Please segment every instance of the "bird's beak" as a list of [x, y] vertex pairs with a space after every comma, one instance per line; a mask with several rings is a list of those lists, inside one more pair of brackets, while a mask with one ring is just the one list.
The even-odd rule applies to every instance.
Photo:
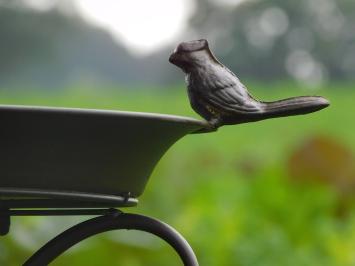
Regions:
[[170, 55], [169, 60], [169, 62], [176, 65], [177, 61], [177, 58], [178, 56], [176, 52], [174, 52]]
[[175, 48], [175, 49], [172, 54], [171, 54], [169, 58], [169, 62], [177, 66], [178, 66], [179, 62], [180, 60], [181, 62], [181, 57], [177, 50], [179, 49], [177, 48]]

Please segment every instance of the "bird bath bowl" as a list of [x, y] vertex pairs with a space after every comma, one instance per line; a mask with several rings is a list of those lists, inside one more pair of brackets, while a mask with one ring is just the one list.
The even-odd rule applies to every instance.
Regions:
[[[138, 197], [142, 194], [153, 169], [161, 157], [174, 143], [185, 135], [206, 129], [209, 125], [205, 122], [185, 117], [157, 114], [100, 110], [0, 105], [0, 119], [1, 123], [0, 140], [0, 218], [1, 234], [7, 234], [11, 215], [61, 215], [84, 214], [103, 214], [100, 218], [104, 217], [110, 221], [138, 218], [115, 211], [107, 211], [108, 208], [136, 206]], [[179, 253], [185, 265], [198, 265], [192, 252], [176, 231], [170, 231], [172, 238], [168, 241]], [[64, 248], [59, 252], [57, 248], [49, 248], [51, 241], [30, 259], [25, 265], [45, 265], [63, 252]], [[156, 220], [148, 220], [143, 228], [135, 228], [139, 230], [144, 230], [159, 235], [164, 225]], [[155, 224], [157, 231], [145, 227], [150, 224]], [[82, 240], [82, 238], [68, 244], [67, 248]], [[125, 228], [135, 224], [132, 220]], [[123, 229], [116, 225], [115, 229]]]

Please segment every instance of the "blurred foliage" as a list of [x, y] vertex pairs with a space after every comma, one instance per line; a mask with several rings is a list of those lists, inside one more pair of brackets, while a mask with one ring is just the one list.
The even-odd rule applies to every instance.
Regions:
[[[338, 217], [338, 205], [343, 200], [335, 182], [315, 182], [316, 175], [306, 176], [300, 166], [309, 164], [324, 167], [334, 178], [343, 171], [342, 164], [336, 163], [343, 149], [353, 154], [355, 149], [353, 103], [355, 95], [351, 84], [334, 84], [322, 90], [322, 95], [331, 100], [331, 106], [323, 111], [305, 116], [277, 119], [235, 126], [227, 126], [211, 134], [187, 136], [174, 145], [165, 155], [155, 170], [137, 208], [131, 208], [124, 211], [141, 213], [158, 218], [172, 225], [184, 235], [195, 250], [201, 265], [272, 266], [276, 265], [295, 266], [322, 265], [349, 266], [355, 264], [355, 205], [351, 198], [348, 203], [346, 216]], [[1, 104], [18, 104], [100, 108], [177, 114], [197, 117], [190, 108], [184, 91], [181, 87], [164, 91], [143, 90], [107, 89], [105, 93], [77, 87], [59, 92], [9, 91], [0, 93]], [[77, 246], [56, 261], [53, 265], [182, 265], [170, 247], [153, 237], [143, 233], [127, 232], [112, 232], [91, 239]], [[43, 217], [14, 218], [10, 234], [0, 240], [0, 265], [19, 265], [32, 253], [62, 230], [88, 217], [63, 217], [57, 218]], [[290, 83], [268, 84], [248, 84], [256, 96], [268, 100], [301, 94], [300, 88]], [[304, 177], [296, 183], [288, 163], [296, 156], [299, 160], [293, 168]], [[312, 136], [325, 136], [313, 144], [307, 144]], [[312, 160], [304, 156], [312, 149]]]
[[[268, 80], [283, 79], [288, 76], [311, 85], [318, 85], [328, 79], [353, 79], [355, 66], [355, 2], [351, 0], [317, 0], [285, 1], [281, 0], [251, 1], [226, 0], [226, 1], [213, 0], [207, 1], [199, 0], [196, 8], [197, 12], [191, 19], [191, 26], [201, 36], [206, 37], [212, 41], [217, 53], [227, 65], [236, 71], [240, 76]], [[219, 2], [236, 2], [241, 4], [225, 6]]]
[[355, 183], [355, 158], [350, 148], [340, 142], [336, 139], [327, 136], [317, 135], [316, 136], [312, 136], [301, 145], [298, 150], [294, 152], [289, 161], [289, 166], [290, 174], [293, 178], [298, 180], [303, 179], [313, 180], [317, 182], [322, 182], [329, 183], [337, 188], [342, 195], [353, 194]]

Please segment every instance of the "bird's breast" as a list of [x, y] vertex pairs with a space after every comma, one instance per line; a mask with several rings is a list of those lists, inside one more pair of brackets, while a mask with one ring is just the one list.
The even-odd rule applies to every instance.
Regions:
[[212, 82], [211, 78], [211, 74], [207, 72], [202, 69], [202, 70], [195, 71], [195, 72], [188, 75], [187, 82], [189, 89], [193, 91], [202, 92], [202, 91], [207, 92], [211, 90], [211, 86]]

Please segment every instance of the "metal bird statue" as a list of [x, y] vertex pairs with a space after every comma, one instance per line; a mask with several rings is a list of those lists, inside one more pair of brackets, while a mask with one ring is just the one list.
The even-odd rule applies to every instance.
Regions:
[[296, 97], [270, 102], [259, 101], [252, 96], [234, 73], [218, 61], [209, 48], [207, 40], [202, 39], [193, 41], [185, 42], [180, 43], [171, 55], [169, 61], [180, 68], [185, 72], [190, 103], [195, 112], [196, 112], [208, 121], [212, 129], [216, 129], [223, 125], [229, 125], [257, 121], [271, 118], [305, 114], [317, 111], [326, 107], [330, 104], [325, 98], [317, 96], [306, 96]]

